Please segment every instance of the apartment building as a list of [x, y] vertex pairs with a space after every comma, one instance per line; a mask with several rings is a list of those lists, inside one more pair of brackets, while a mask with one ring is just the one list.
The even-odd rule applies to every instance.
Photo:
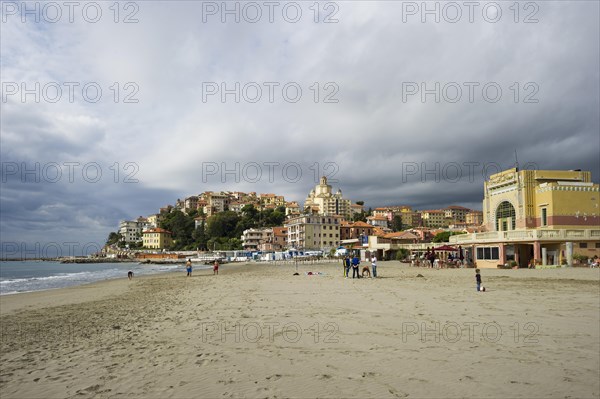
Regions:
[[252, 228], [243, 231], [241, 238], [243, 249], [249, 251], [268, 250], [272, 250], [273, 236], [273, 228], [268, 228], [256, 229]]
[[291, 218], [284, 224], [288, 231], [288, 247], [300, 250], [323, 250], [327, 251], [338, 246], [340, 241], [340, 226], [343, 219], [340, 215], [305, 215]]
[[143, 247], [151, 249], [168, 249], [172, 245], [173, 241], [171, 232], [161, 228], [154, 228], [143, 231], [142, 235]]
[[419, 211], [421, 218], [423, 226], [431, 228], [435, 228], [444, 227], [448, 226], [448, 222], [446, 219], [446, 212], [443, 210], [423, 210]]

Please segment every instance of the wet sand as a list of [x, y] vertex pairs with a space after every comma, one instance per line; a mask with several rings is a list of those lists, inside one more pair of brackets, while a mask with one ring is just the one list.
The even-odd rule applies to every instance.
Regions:
[[[294, 276], [294, 265], [222, 265], [218, 277], [209, 270], [197, 270], [190, 279], [182, 272], [111, 281], [58, 290], [0, 297], [1, 343], [0, 394], [4, 398], [127, 397], [161, 398], [278, 397], [600, 397], [600, 273], [598, 269], [500, 270], [481, 269], [485, 293], [475, 292], [474, 269], [435, 270], [409, 267], [396, 262], [380, 262], [378, 279], [343, 279], [341, 266], [330, 264], [300, 266], [300, 276]], [[325, 275], [307, 276], [306, 271], [321, 272]]]

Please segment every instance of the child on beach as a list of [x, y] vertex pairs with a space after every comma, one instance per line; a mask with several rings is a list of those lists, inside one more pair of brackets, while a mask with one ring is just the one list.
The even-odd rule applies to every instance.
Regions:
[[218, 275], [219, 264], [218, 260], [215, 260], [213, 267], [213, 273], [214, 275]]
[[481, 288], [481, 280], [480, 269], [477, 269], [475, 270], [476, 274], [476, 286], [477, 292], [479, 292]]
[[191, 259], [188, 259], [186, 263], [187, 278], [192, 276], [192, 264]]

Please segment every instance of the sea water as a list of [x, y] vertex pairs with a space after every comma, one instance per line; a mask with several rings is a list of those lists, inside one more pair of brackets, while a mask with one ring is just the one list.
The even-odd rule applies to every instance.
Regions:
[[[61, 288], [117, 278], [127, 278], [127, 274], [130, 270], [134, 272], [134, 276], [138, 276], [177, 271], [185, 272], [185, 267], [181, 264], [174, 265], [154, 264], [140, 264], [132, 262], [122, 263], [103, 263], [81, 264], [72, 263], [62, 264], [58, 262], [42, 261], [1, 261], [0, 266], [0, 295]], [[210, 268], [203, 265], [193, 267], [197, 269]]]

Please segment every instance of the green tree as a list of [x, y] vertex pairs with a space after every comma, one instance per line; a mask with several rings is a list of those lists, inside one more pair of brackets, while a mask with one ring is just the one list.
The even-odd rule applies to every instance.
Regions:
[[259, 213], [259, 218], [257, 223], [258, 227], [269, 227], [278, 226], [282, 225], [285, 220], [285, 212], [280, 212], [279, 210], [267, 209]]
[[392, 220], [391, 223], [391, 230], [395, 232], [402, 231], [402, 219], [400, 215], [395, 215]]
[[212, 239], [224, 237], [227, 238], [233, 238], [240, 235], [236, 229], [239, 228], [238, 223], [240, 219], [236, 212], [230, 211], [226, 211], [215, 214], [208, 218], [206, 231], [209, 237]]
[[172, 232], [174, 242], [173, 249], [179, 250], [187, 248], [191, 244], [193, 244], [192, 234], [194, 230], [194, 225], [195, 223], [193, 218], [186, 215], [183, 212], [176, 210], [166, 215], [160, 224], [160, 227]]
[[242, 250], [242, 241], [238, 238], [216, 237], [208, 240], [207, 245], [208, 249], [212, 251], [213, 250]]
[[432, 242], [437, 243], [448, 242], [450, 236], [455, 235], [466, 234], [463, 232], [457, 232], [445, 231], [439, 233], [435, 235], [432, 241]]
[[108, 238], [106, 242], [106, 245], [112, 245], [118, 243], [121, 239], [122, 237], [120, 233], [114, 232], [110, 232], [108, 236]]
[[396, 260], [400, 260], [399, 261], [407, 259], [410, 254], [410, 252], [408, 249], [404, 248], [400, 248], [396, 253]]
[[360, 212], [355, 214], [354, 213], [353, 220], [355, 222], [359, 221], [366, 222], [367, 215], [364, 210]]
[[253, 204], [248, 204], [243, 207], [241, 211], [242, 215], [242, 217], [247, 217], [247, 218], [255, 220], [257, 216], [259, 211], [255, 208]]
[[207, 243], [206, 228], [205, 223], [203, 220], [200, 225], [195, 229], [192, 235], [196, 248], [200, 249], [201, 250], [206, 250], [207, 248]]
[[242, 242], [240, 238], [229, 238], [227, 243], [228, 249], [229, 250], [239, 250], [243, 249], [242, 244]]

